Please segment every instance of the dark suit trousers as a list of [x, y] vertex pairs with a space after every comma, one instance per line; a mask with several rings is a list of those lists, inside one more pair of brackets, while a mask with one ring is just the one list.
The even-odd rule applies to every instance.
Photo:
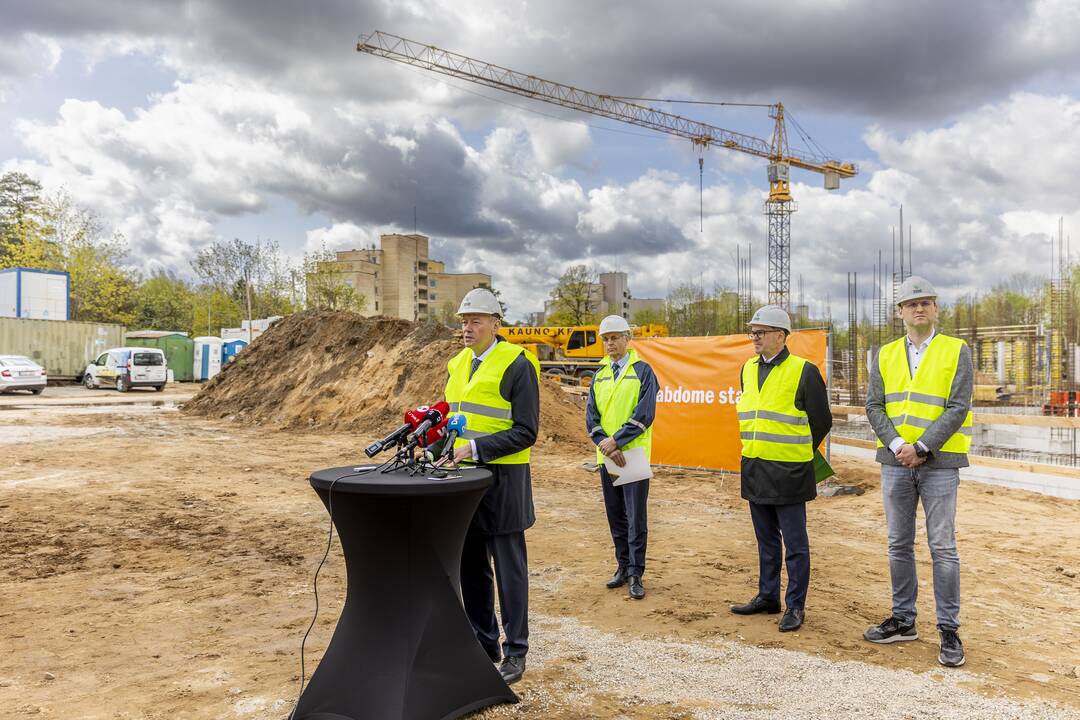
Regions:
[[527, 554], [524, 532], [486, 535], [470, 528], [464, 543], [461, 565], [461, 583], [464, 608], [480, 643], [492, 655], [499, 646], [500, 633], [495, 607], [495, 589], [498, 589], [499, 606], [505, 639], [501, 646], [504, 657], [524, 657], [528, 650], [528, 583]]
[[603, 496], [610, 532], [613, 540], [618, 567], [624, 569], [628, 575], [642, 576], [644, 572], [648, 533], [647, 522], [647, 503], [649, 488], [649, 479], [614, 487], [612, 480], [605, 467], [601, 465], [600, 471]]
[[750, 502], [750, 510], [759, 551], [759, 595], [765, 599], [779, 602], [781, 565], [786, 547], [786, 563], [788, 583], [785, 601], [786, 608], [803, 608], [810, 580], [810, 555], [806, 524], [806, 503], [775, 505]]

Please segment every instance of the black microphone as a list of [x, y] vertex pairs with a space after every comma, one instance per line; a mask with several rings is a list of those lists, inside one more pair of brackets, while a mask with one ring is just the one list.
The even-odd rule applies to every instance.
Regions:
[[442, 422], [443, 418], [449, 413], [450, 409], [448, 404], [444, 401], [440, 401], [429, 408], [423, 420], [407, 438], [409, 443], [420, 443], [425, 437], [428, 431], [434, 426]]
[[365, 450], [365, 454], [370, 458], [381, 452], [389, 446], [396, 444], [406, 438], [409, 433], [418, 426], [424, 416], [416, 408], [405, 412], [405, 423], [399, 427], [383, 439], [369, 445]]

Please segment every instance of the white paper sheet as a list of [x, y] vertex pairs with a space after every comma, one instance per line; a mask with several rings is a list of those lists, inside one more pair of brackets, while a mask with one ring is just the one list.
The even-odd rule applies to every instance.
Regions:
[[627, 464], [621, 468], [607, 458], [603, 460], [608, 472], [612, 477], [614, 486], [619, 486], [647, 479], [652, 477], [651, 467], [645, 454], [645, 448], [637, 447], [622, 451]]

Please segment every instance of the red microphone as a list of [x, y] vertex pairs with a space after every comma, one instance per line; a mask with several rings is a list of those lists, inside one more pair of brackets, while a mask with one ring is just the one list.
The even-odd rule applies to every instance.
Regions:
[[422, 406], [416, 411], [424, 411], [420, 422], [408, 437], [409, 443], [416, 444], [427, 437], [428, 432], [434, 427], [441, 425], [445, 428], [445, 422], [450, 411], [449, 404], [444, 401], [440, 401], [427, 408]]

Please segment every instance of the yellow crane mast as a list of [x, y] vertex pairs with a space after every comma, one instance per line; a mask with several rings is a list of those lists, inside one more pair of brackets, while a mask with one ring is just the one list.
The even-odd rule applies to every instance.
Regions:
[[[714, 145], [760, 157], [768, 161], [769, 196], [764, 205], [764, 213], [768, 220], [769, 302], [788, 308], [790, 300], [790, 216], [797, 208], [790, 192], [790, 167], [823, 174], [825, 189], [838, 189], [841, 179], [854, 177], [859, 172], [855, 164], [791, 149], [788, 143], [783, 103], [766, 105], [775, 127], [770, 140], [732, 131], [632, 102], [636, 98], [625, 98], [595, 93], [530, 75], [387, 33], [375, 31], [358, 40], [357, 51], [553, 104], [688, 139], [701, 151]], [[699, 173], [704, 160], [699, 158]]]

